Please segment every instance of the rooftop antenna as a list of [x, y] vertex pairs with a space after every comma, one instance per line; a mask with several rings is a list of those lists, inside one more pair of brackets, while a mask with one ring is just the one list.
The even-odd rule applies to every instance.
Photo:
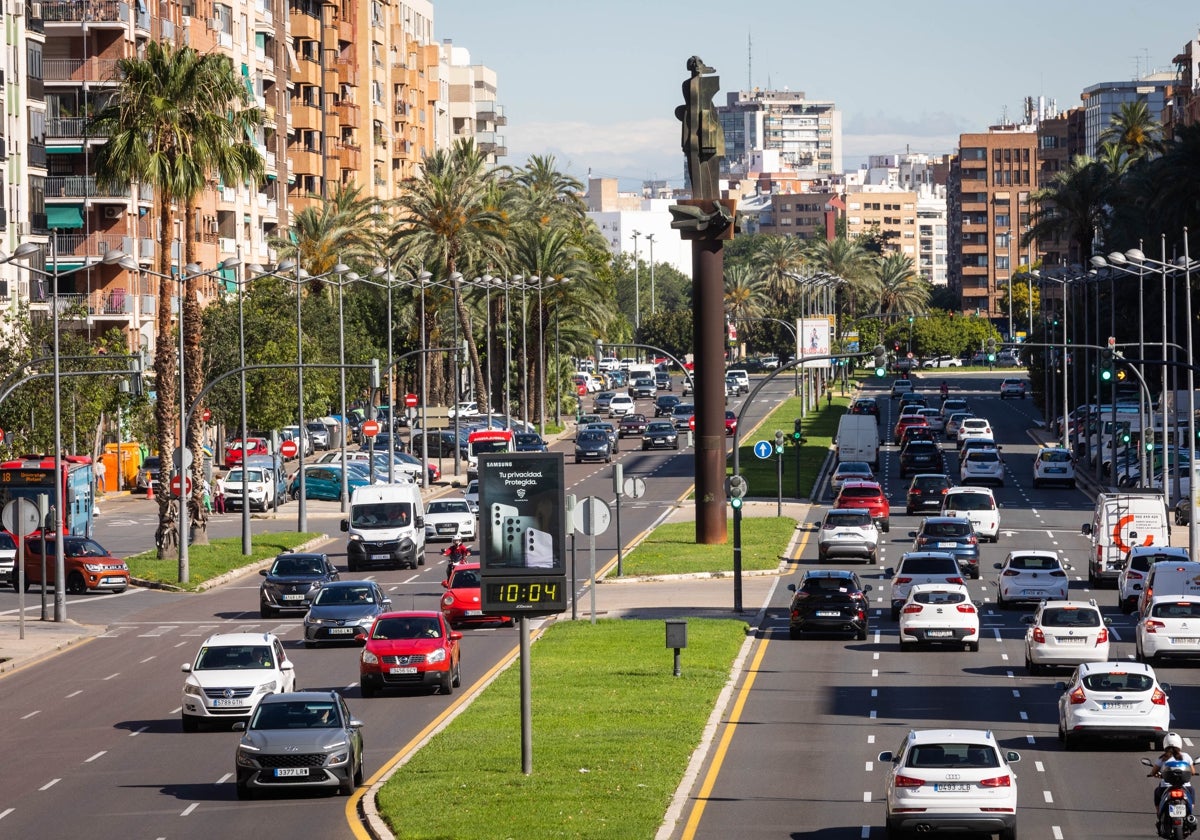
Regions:
[[748, 72], [747, 81], [747, 91], [752, 90], [752, 40], [750, 32], [748, 31], [747, 39], [748, 53], [748, 57], [747, 68]]

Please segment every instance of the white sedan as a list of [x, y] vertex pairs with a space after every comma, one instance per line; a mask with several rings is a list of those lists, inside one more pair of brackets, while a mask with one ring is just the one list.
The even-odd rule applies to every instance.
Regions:
[[1019, 602], [1039, 602], [1045, 600], [1064, 600], [1068, 598], [1069, 582], [1066, 570], [1070, 568], [1060, 560], [1056, 552], [1047, 550], [1020, 550], [1009, 553], [1003, 563], [996, 563], [995, 568], [1001, 571], [997, 583], [997, 605], [1002, 609]]
[[1138, 659], [1145, 662], [1153, 662], [1164, 656], [1179, 657], [1200, 657], [1200, 598], [1191, 596], [1165, 595], [1152, 598], [1144, 614], [1140, 616], [1135, 628], [1135, 646]]
[[1166, 685], [1159, 685], [1153, 668], [1142, 663], [1106, 662], [1080, 664], [1068, 682], [1056, 685], [1063, 692], [1058, 701], [1058, 736], [1067, 750], [1083, 737], [1092, 736], [1139, 738], [1151, 741], [1155, 750], [1162, 749], [1162, 741], [1169, 728], [1171, 717]]
[[1046, 666], [1072, 666], [1088, 663], [1108, 661], [1110, 643], [1106, 620], [1093, 601], [1044, 601], [1035, 614], [1024, 619], [1029, 626], [1025, 638], [1025, 667], [1030, 676], [1038, 676]]
[[980, 627], [978, 610], [972, 602], [967, 587], [961, 584], [918, 584], [911, 589], [899, 615], [899, 633], [901, 650], [909, 650], [919, 643], [947, 643], [961, 645], [965, 650], [978, 651]]
[[469, 503], [465, 498], [460, 497], [456, 499], [439, 499], [430, 502], [426, 508], [424, 521], [426, 540], [452, 540], [456, 537], [460, 537], [464, 540], [473, 539], [476, 534], [476, 516]]

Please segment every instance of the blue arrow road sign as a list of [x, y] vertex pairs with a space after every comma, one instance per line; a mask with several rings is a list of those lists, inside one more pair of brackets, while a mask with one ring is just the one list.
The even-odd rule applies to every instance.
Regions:
[[753, 450], [755, 455], [760, 459], [769, 459], [774, 453], [774, 446], [769, 442], [765, 440], [755, 442]]

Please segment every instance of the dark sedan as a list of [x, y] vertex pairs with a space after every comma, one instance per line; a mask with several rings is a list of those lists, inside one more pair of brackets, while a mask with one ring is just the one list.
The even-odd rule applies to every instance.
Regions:
[[379, 585], [372, 581], [353, 580], [329, 582], [318, 588], [304, 620], [304, 643], [309, 649], [323, 642], [354, 642], [356, 635], [366, 635], [378, 615], [389, 610], [391, 606], [391, 600], [385, 596]]
[[935, 516], [924, 518], [918, 531], [909, 532], [914, 539], [913, 552], [945, 552], [955, 556], [963, 573], [976, 580], [980, 578], [978, 540], [970, 520], [966, 517]]
[[588, 429], [580, 430], [575, 440], [575, 449], [574, 456], [576, 465], [586, 460], [599, 460], [611, 464], [612, 456], [612, 446], [608, 436], [602, 429]]
[[873, 587], [861, 583], [857, 575], [850, 571], [834, 570], [813, 570], [806, 573], [799, 585], [792, 584], [787, 587], [793, 594], [789, 618], [789, 637], [797, 640], [806, 632], [831, 633], [849, 633], [859, 640], [867, 639], [869, 625], [867, 593]]
[[638, 436], [642, 435], [646, 428], [647, 420], [644, 414], [636, 413], [623, 416], [618, 424], [618, 437]]
[[912, 440], [902, 451], [899, 458], [899, 473], [901, 478], [908, 477], [906, 475], [924, 472], [928, 473], [937, 472], [944, 468], [944, 460], [942, 451], [935, 442], [923, 440]]
[[943, 497], [952, 484], [947, 475], [940, 473], [922, 473], [914, 475], [906, 496], [906, 513], [910, 515], [920, 510], [929, 509], [940, 512]]
[[641, 450], [649, 450], [658, 448], [679, 449], [678, 434], [674, 426], [670, 421], [662, 420], [658, 420], [648, 423], [642, 437]]
[[546, 442], [539, 434], [530, 432], [520, 432], [514, 434], [514, 445], [517, 452], [544, 452], [548, 451], [548, 446]]
[[661, 417], [671, 417], [674, 407], [683, 401], [679, 397], [672, 395], [660, 395], [655, 399], [654, 406], [654, 415], [656, 418]]

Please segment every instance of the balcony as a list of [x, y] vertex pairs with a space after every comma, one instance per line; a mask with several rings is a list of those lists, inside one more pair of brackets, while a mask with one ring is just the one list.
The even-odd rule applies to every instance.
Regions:
[[43, 62], [43, 77], [44, 81], [61, 82], [65, 81], [82, 82], [116, 82], [120, 80], [118, 73], [118, 60], [109, 58], [70, 59], [54, 58], [45, 58]]
[[319, 16], [311, 15], [293, 8], [289, 15], [289, 33], [292, 38], [297, 38], [321, 42], [320, 23]]
[[316, 150], [307, 150], [304, 146], [298, 145], [289, 151], [290, 171], [298, 175], [308, 175], [317, 176], [322, 174], [321, 156]]
[[59, 232], [56, 238], [58, 252], [60, 259], [64, 257], [102, 258], [107, 252], [118, 249], [127, 252], [131, 247], [131, 239], [121, 234], [88, 234], [78, 233], [70, 234]]
[[316, 107], [298, 102], [293, 105], [291, 117], [291, 122], [294, 129], [318, 131], [322, 130], [321, 115]]
[[45, 195], [46, 199], [59, 198], [128, 198], [131, 194], [131, 189], [129, 185], [108, 186], [98, 186], [95, 176], [66, 176], [64, 177], [46, 177], [44, 184]]
[[341, 83], [355, 87], [359, 86], [359, 71], [356, 63], [346, 59], [339, 59], [335, 62]]
[[361, 127], [361, 111], [360, 107], [352, 103], [346, 102], [341, 102], [336, 105], [336, 110], [340, 123], [341, 127], [351, 127], [356, 129]]
[[26, 145], [29, 165], [36, 167], [45, 168], [47, 164], [47, 155], [45, 145], [31, 142]]
[[292, 75], [291, 82], [320, 87], [322, 83], [321, 74], [321, 67], [317, 60], [307, 58], [303, 56], [299, 56], [298, 67], [298, 71]]
[[343, 169], [357, 171], [361, 171], [361, 163], [362, 159], [361, 150], [358, 146], [339, 142], [335, 144], [335, 149], [339, 163]]
[[130, 9], [127, 4], [118, 0], [64, 0], [40, 0], [42, 21], [49, 23], [69, 23], [86, 21], [90, 23], [118, 23], [125, 24], [130, 21]]

